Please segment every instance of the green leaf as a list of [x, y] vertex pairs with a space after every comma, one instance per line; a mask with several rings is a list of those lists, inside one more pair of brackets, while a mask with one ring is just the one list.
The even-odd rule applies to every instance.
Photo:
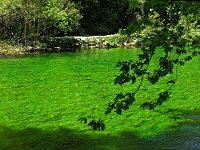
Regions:
[[85, 125], [87, 122], [87, 118], [83, 117], [80, 118], [76, 121], [84, 122]]
[[171, 80], [166, 83], [168, 84], [175, 84], [176, 82], [175, 78], [174, 80]]
[[132, 83], [133, 85], [136, 81], [136, 77], [134, 76], [132, 76], [131, 81], [132, 79]]
[[185, 64], [184, 61], [179, 61], [180, 66], [183, 66]]

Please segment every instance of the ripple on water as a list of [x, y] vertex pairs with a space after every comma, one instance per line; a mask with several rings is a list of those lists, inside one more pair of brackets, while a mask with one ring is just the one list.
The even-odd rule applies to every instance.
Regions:
[[195, 120], [199, 120], [200, 122], [200, 115], [189, 115], [185, 117], [191, 119]]
[[[172, 133], [167, 133], [158, 137], [154, 139], [146, 140], [148, 141], [143, 142], [143, 146], [142, 144], [139, 149], [158, 150], [200, 150], [200, 121], [198, 118], [200, 118], [200, 116], [199, 116], [196, 115], [189, 118], [196, 118], [198, 119], [192, 119], [194, 120], [190, 122], [182, 125], [178, 128], [178, 130]], [[138, 143], [133, 143], [136, 144]]]

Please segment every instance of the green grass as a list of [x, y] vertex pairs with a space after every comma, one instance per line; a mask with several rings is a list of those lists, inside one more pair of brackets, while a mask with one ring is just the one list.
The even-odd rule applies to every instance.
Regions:
[[[141, 90], [137, 96], [137, 100], [129, 110], [120, 116], [115, 114], [114, 112], [106, 116], [104, 114], [106, 104], [114, 98], [116, 93], [133, 89], [129, 84], [122, 86], [116, 86], [113, 81], [119, 70], [115, 67], [117, 60], [126, 60], [135, 59], [140, 50], [116, 49], [107, 50], [85, 51], [79, 53], [68, 53], [46, 54], [35, 55], [17, 58], [0, 58], [0, 149], [9, 150], [36, 150], [40, 149], [44, 150], [81, 149], [116, 149], [116, 145], [120, 149], [126, 149], [125, 144], [132, 142], [139, 143], [147, 138], [152, 139], [167, 132], [171, 132], [182, 122], [187, 121], [182, 117], [187, 114], [200, 112], [200, 86], [199, 82], [200, 76], [200, 57], [195, 58], [179, 69], [179, 75], [178, 80], [172, 91], [173, 92], [169, 100], [160, 107], [158, 107], [153, 111], [139, 109], [140, 104], [144, 101], [153, 99], [157, 92], [161, 91], [165, 85], [165, 79], [162, 79], [154, 90], [150, 84], [143, 85]], [[102, 118], [107, 126], [105, 132], [98, 132], [92, 131], [89, 127], [78, 122], [77, 119], [84, 116], [86, 117], [90, 116], [95, 119]], [[128, 148], [133, 149], [139, 149], [137, 146], [142, 144], [133, 144]]]

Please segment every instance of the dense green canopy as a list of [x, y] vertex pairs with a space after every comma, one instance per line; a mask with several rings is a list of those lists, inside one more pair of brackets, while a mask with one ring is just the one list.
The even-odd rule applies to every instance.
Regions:
[[61, 35], [70, 34], [78, 31], [79, 29], [80, 20], [82, 16], [76, 4], [72, 2], [68, 1], [52, 0], [5, 0], [0, 2], [1, 3], [0, 8], [0, 31], [1, 35], [5, 38], [13, 38], [24, 41], [29, 40], [36, 39], [40, 36], [57, 35]]

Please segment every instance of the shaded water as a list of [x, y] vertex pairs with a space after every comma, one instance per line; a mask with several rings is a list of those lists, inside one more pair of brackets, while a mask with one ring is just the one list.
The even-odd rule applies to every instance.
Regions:
[[200, 120], [198, 121], [194, 121], [190, 123], [185, 124], [179, 127], [179, 128], [176, 132], [166, 135], [164, 135], [160, 137], [159, 138], [154, 140], [152, 144], [155, 145], [151, 147], [154, 149], [172, 150], [200, 150]]
[[[141, 139], [136, 136], [133, 136], [133, 134], [128, 132], [126, 133], [122, 133], [119, 138], [113, 149], [122, 150], [200, 150], [200, 115], [189, 115], [191, 116], [187, 116], [187, 118], [196, 119], [186, 123], [185, 123], [179, 126], [176, 131], [168, 133], [163, 134], [153, 138], [145, 139]], [[105, 146], [104, 148], [104, 145], [102, 149], [109, 149], [109, 148]]]

